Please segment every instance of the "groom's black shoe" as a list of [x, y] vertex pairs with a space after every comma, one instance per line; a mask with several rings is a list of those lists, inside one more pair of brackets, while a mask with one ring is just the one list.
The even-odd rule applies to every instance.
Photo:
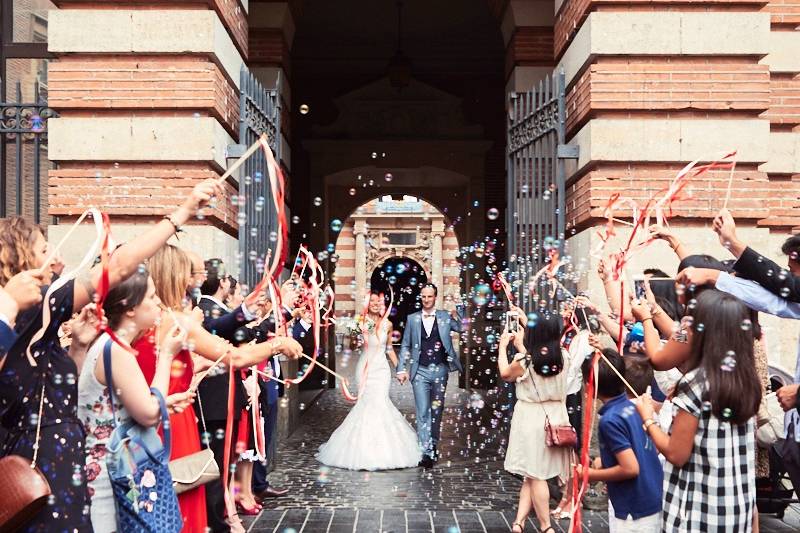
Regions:
[[434, 464], [434, 460], [428, 455], [423, 455], [421, 460], [418, 465], [426, 469], [428, 469], [432, 468]]

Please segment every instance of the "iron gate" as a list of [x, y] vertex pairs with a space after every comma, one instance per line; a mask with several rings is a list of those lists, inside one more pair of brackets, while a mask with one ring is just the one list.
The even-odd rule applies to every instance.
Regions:
[[548, 250], [554, 247], [562, 251], [565, 234], [565, 175], [564, 159], [576, 157], [565, 144], [565, 76], [563, 72], [552, 76], [548, 76], [530, 91], [510, 94], [507, 139], [507, 195], [506, 222], [508, 231], [507, 246], [509, 274], [522, 308], [529, 312], [534, 308], [527, 285], [530, 275], [544, 266]]
[[[238, 209], [240, 268], [240, 280], [251, 287], [257, 283], [263, 273], [265, 254], [268, 248], [275, 252], [278, 224], [269, 181], [266, 157], [260, 149], [245, 162], [240, 171]], [[244, 65], [241, 70], [240, 99], [240, 144], [230, 151], [228, 157], [238, 157], [264, 133], [268, 136], [269, 144], [277, 161], [280, 161], [280, 124], [281, 110], [279, 77], [275, 89], [266, 89]]]
[[[0, 103], [0, 218], [15, 215], [28, 217], [38, 224], [42, 222], [42, 207], [43, 203], [41, 174], [43, 165], [48, 166], [47, 149], [47, 119], [58, 115], [49, 108], [37, 81], [34, 87], [35, 103], [23, 103], [21, 85], [18, 81], [16, 87], [16, 102]], [[28, 202], [26, 191], [31, 191], [32, 200], [30, 209], [25, 207]], [[9, 176], [13, 176], [13, 184], [9, 183]]]

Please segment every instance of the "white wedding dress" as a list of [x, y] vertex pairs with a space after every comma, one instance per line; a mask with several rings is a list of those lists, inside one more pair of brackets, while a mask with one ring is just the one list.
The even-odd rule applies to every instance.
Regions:
[[[416, 467], [421, 459], [421, 454], [416, 433], [389, 398], [391, 373], [385, 352], [387, 337], [390, 326], [387, 319], [379, 337], [374, 333], [368, 334], [367, 347], [363, 352], [356, 367], [356, 377], [359, 391], [358, 400], [339, 427], [333, 432], [328, 441], [320, 446], [316, 458], [325, 465], [353, 470], [366, 470], [370, 471]], [[364, 370], [366, 365], [366, 378]]]

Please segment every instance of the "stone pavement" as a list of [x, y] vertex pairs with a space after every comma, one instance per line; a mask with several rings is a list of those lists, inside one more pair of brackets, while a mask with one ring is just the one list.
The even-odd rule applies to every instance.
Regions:
[[[271, 484], [291, 489], [289, 497], [270, 501], [260, 515], [246, 520], [249, 532], [311, 532], [492, 532], [509, 531], [517, 503], [520, 481], [503, 470], [502, 449], [508, 434], [506, 417], [509, 399], [507, 391], [469, 394], [457, 387], [456, 374], [451, 374], [445, 404], [440, 447], [443, 457], [432, 470], [426, 471], [420, 468], [377, 472], [358, 472], [326, 467], [314, 460], [314, 453], [346, 416], [350, 405], [337, 390], [327, 390], [314, 405], [306, 407], [301, 425], [293, 435], [280, 444], [277, 470], [270, 474]], [[790, 507], [783, 522], [771, 517], [762, 517], [762, 532], [800, 531], [800, 510]], [[395, 381], [391, 391], [392, 400], [413, 426], [414, 422], [413, 394], [409, 384], [401, 386]], [[608, 531], [607, 513], [586, 511], [583, 517], [584, 531], [595, 533]], [[356, 365], [354, 360], [340, 362], [338, 367], [346, 374]], [[553, 524], [557, 532], [566, 531], [568, 520]], [[526, 531], [539, 531], [533, 521], [529, 520]]]

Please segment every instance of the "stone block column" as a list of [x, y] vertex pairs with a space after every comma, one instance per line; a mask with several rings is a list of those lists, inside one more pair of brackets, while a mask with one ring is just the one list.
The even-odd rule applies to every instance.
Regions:
[[431, 257], [432, 281], [438, 290], [437, 302], [436, 303], [437, 308], [441, 308], [444, 300], [444, 263], [443, 252], [444, 222], [443, 220], [436, 220], [432, 222], [431, 233]]
[[[599, 223], [610, 196], [618, 192], [644, 206], [648, 198], [663, 190], [688, 161], [717, 159], [730, 150], [739, 150], [729, 206], [745, 238], [774, 258], [796, 212], [798, 189], [795, 179], [800, 171], [791, 93], [796, 84], [798, 40], [792, 21], [797, 14], [789, 2], [729, 0], [678, 3], [671, 0], [648, 2], [645, 10], [637, 0], [619, 3], [602, 0], [565, 0], [556, 4], [554, 42], [557, 68], [565, 71], [567, 86], [567, 142], [579, 148], [579, 160], [567, 183], [567, 223], [571, 255], [594, 273], [595, 259], [589, 255], [598, 240], [592, 227]], [[671, 225], [692, 252], [713, 254], [723, 260], [730, 257], [711, 230], [710, 223], [725, 201], [729, 170], [719, 170], [692, 179], [688, 187], [691, 197], [675, 203]], [[679, 260], [659, 241], [631, 261], [630, 273], [657, 266], [673, 276]], [[768, 332], [769, 346], [793, 368], [796, 335], [787, 343], [773, 326]], [[588, 288], [595, 301], [605, 301], [597, 277], [590, 274]], [[619, 250], [629, 231], [620, 227], [620, 236], [607, 247], [608, 252]], [[621, 211], [614, 216], [629, 216]]]
[[366, 253], [366, 241], [367, 229], [365, 220], [356, 220], [353, 230], [355, 237], [355, 310], [360, 313], [367, 290]]
[[[220, 176], [226, 167], [226, 147], [237, 142], [239, 113], [239, 71], [248, 54], [247, 2], [238, 0], [211, 0], [189, 3], [166, 1], [142, 2], [56, 0], [59, 9], [50, 12], [48, 48], [57, 58], [49, 67], [49, 103], [61, 116], [49, 122], [50, 157], [60, 167], [50, 173], [50, 214], [58, 218], [59, 225], [51, 226], [49, 238], [55, 240], [86, 207], [94, 204], [110, 214], [118, 241], [138, 232], [137, 227], [155, 221], [178, 206], [191, 188], [202, 179]], [[180, 243], [205, 256], [221, 256], [231, 266], [235, 265], [237, 224], [235, 208], [224, 198], [188, 227], [188, 238]], [[77, 246], [66, 249], [67, 261], [75, 261], [81, 252]], [[235, 179], [225, 185], [231, 195], [238, 191]]]

